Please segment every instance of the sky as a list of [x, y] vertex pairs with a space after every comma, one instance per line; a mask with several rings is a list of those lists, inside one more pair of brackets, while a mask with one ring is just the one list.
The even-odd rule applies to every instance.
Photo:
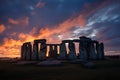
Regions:
[[4, 56], [5, 57], [16, 57], [20, 56], [20, 51], [21, 45], [25, 42], [31, 42], [36, 39], [47, 39], [47, 43], [59, 43], [63, 40], [68, 39], [77, 39], [81, 36], [86, 36], [94, 40], [98, 40], [99, 42], [103, 42], [105, 47], [105, 55], [114, 55], [119, 54], [120, 56], [120, 0], [1, 0], [0, 3], [0, 57]]

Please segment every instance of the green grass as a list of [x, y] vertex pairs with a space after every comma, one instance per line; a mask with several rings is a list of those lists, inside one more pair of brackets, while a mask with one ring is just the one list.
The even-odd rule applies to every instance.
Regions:
[[0, 61], [0, 80], [120, 80], [120, 60], [104, 60], [102, 61], [93, 61], [95, 64], [95, 68], [90, 69], [88, 68], [82, 67], [81, 64], [76, 64], [64, 63], [64, 65], [63, 66], [49, 67], [41, 67], [33, 65], [17, 65], [13, 63], [9, 63], [6, 61]]

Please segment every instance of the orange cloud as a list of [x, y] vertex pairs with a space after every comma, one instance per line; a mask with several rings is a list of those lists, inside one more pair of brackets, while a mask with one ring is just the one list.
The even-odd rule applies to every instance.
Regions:
[[26, 25], [26, 27], [29, 23], [29, 18], [27, 17], [23, 17], [21, 18], [17, 20], [15, 20], [10, 18], [9, 17], [8, 22], [14, 25]]
[[[0, 44], [0, 54], [12, 54], [10, 55], [14, 54], [18, 54], [18, 55], [20, 54], [20, 50], [21, 46], [24, 42], [28, 42], [29, 40], [31, 42], [35, 40], [36, 39], [40, 39], [44, 38], [47, 39], [47, 43], [59, 43], [62, 41], [60, 40], [71, 38], [72, 36], [71, 30], [75, 28], [84, 27], [85, 27], [86, 23], [86, 21], [85, 17], [90, 15], [94, 13], [99, 9], [104, 7], [104, 6], [109, 3], [107, 2], [106, 2], [102, 3], [103, 4], [97, 6], [96, 4], [94, 7], [90, 7], [92, 6], [88, 4], [86, 5], [85, 6], [83, 11], [81, 11], [81, 14], [76, 17], [72, 17], [66, 20], [60, 24], [51, 27], [47, 26], [46, 27], [39, 30], [38, 31], [37, 27], [33, 27], [33, 28], [28, 34], [22, 33], [21, 32], [18, 36], [19, 40], [4, 38], [4, 42], [1, 46]], [[25, 18], [21, 18], [17, 20], [15, 20], [10, 18], [9, 20], [8, 18], [9, 23], [16, 25], [22, 24], [27, 25], [29, 24], [29, 18], [27, 17], [23, 17]], [[36, 8], [40, 8], [44, 6], [45, 4], [46, 3], [42, 3], [40, 2], [36, 4]], [[3, 27], [4, 25], [0, 25], [0, 32], [2, 32], [6, 29], [1, 28], [1, 26]], [[15, 35], [16, 37], [16, 34]]]
[[44, 6], [46, 4], [42, 2], [38, 2], [36, 5], [36, 8], [40, 8]]
[[1, 54], [5, 56], [5, 55], [9, 55], [9, 57], [13, 57], [14, 55], [14, 58], [16, 54], [16, 57], [19, 56], [20, 52], [20, 47], [23, 42], [19, 41], [21, 40], [16, 40], [12, 39], [4, 38], [4, 40], [3, 44], [0, 45], [0, 54]]
[[[56, 26], [51, 27], [53, 28], [49, 27], [43, 28], [39, 30], [38, 31], [37, 27], [33, 27], [33, 28], [28, 34], [22, 33], [21, 32], [18, 36], [19, 40], [4, 38], [4, 41], [2, 45], [0, 45], [0, 54], [5, 53], [3, 54], [9, 55], [7, 54], [11, 54], [12, 58], [14, 54], [17, 54], [17, 56], [20, 56], [20, 52], [21, 46], [24, 42], [28, 42], [29, 40], [31, 42], [35, 40], [36, 39], [40, 39], [44, 38], [47, 39], [47, 43], [61, 43], [62, 38], [63, 39], [70, 38], [71, 36], [71, 29], [75, 27], [84, 27], [86, 23], [85, 18], [84, 20], [84, 16], [80, 15], [78, 17], [72, 18], [71, 18]], [[15, 22], [17, 25], [20, 21], [21, 24], [21, 21], [19, 20]], [[14, 23], [14, 19], [13, 22], [12, 22], [9, 18], [9, 22], [11, 21], [11, 23], [15, 24]], [[17, 35], [14, 32], [15, 36]], [[12, 36], [14, 36], [13, 34]]]
[[0, 26], [0, 34], [4, 32], [6, 28], [5, 27], [2, 23]]
[[30, 32], [29, 34], [35, 36], [35, 34], [36, 34], [38, 29], [35, 27], [33, 27], [33, 28]]

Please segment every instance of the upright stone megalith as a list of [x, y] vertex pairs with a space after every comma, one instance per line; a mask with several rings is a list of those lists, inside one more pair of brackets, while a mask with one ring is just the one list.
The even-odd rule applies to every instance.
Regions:
[[69, 51], [68, 55], [68, 59], [72, 60], [77, 59], [75, 48], [75, 45], [71, 40], [68, 45]]
[[97, 47], [97, 56], [99, 60], [100, 60], [104, 59], [104, 44], [102, 43], [99, 44], [98, 42]]
[[97, 59], [97, 56], [95, 51], [95, 47], [93, 42], [91, 42], [90, 49], [90, 59], [95, 59], [93, 60]]
[[[97, 42], [99, 41], [93, 40], [90, 38], [83, 36], [78, 38], [81, 38], [79, 39], [67, 40], [63, 40], [61, 44], [46, 44], [46, 39], [40, 39], [34, 40], [34, 42], [33, 47], [30, 42], [25, 42], [21, 47], [21, 59], [24, 60], [36, 60], [36, 61], [40, 60], [44, 60], [49, 59], [47, 58], [59, 59], [64, 60], [64, 59], [67, 60], [65, 59], [73, 60], [73, 61], [78, 58], [85, 61], [86, 60], [93, 59], [97, 59], [101, 60], [104, 59], [104, 44], [102, 43]], [[79, 44], [74, 44], [77, 42]], [[47, 53], [48, 55], [49, 53], [48, 58], [47, 57]], [[78, 51], [78, 47], [79, 49], [79, 53]], [[78, 52], [78, 54], [76, 53], [77, 52]]]
[[80, 37], [80, 41], [79, 48], [80, 52], [79, 50], [80, 53], [79, 58], [82, 60], [87, 60], [88, 58], [88, 57], [87, 53], [88, 55], [87, 50], [87, 42], [86, 37], [82, 36], [84, 37]]
[[32, 59], [33, 60], [38, 60], [38, 45], [34, 43], [33, 46]]
[[49, 45], [50, 49], [49, 47], [49, 56], [50, 58], [54, 58], [54, 53], [53, 46], [51, 45]]
[[59, 59], [67, 59], [67, 53], [66, 46], [64, 41], [62, 41], [62, 43], [60, 45], [60, 50]]
[[25, 43], [26, 47], [26, 60], [31, 60], [32, 48], [31, 43], [29, 42], [27, 42]]
[[55, 44], [54, 47], [54, 58], [58, 59], [57, 58], [58, 56], [58, 47], [57, 46], [59, 45]]
[[41, 41], [40, 50], [39, 54], [40, 52], [39, 56], [39, 60], [45, 60], [46, 59], [46, 55], [47, 49], [46, 40], [42, 40], [41, 39], [40, 43]]
[[23, 61], [24, 58], [24, 54], [23, 56], [24, 52], [24, 46], [22, 44], [21, 49], [21, 58]]

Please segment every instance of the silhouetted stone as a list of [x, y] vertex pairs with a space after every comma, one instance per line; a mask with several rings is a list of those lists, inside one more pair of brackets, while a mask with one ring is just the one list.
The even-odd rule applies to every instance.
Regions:
[[34, 43], [46, 43], [46, 39], [36, 39], [38, 40], [34, 40]]
[[24, 45], [22, 45], [21, 48], [21, 59], [24, 60]]
[[67, 57], [67, 53], [66, 46], [64, 42], [63, 41], [60, 45], [60, 50], [59, 59], [66, 59]]
[[71, 40], [68, 45], [69, 48], [68, 59], [72, 60], [77, 59], [76, 55], [75, 46], [75, 45]]
[[102, 60], [100, 59], [104, 59], [104, 45], [105, 44], [101, 43], [97, 45], [98, 47], [98, 51], [97, 49], [98, 53], [97, 52], [98, 59]]
[[104, 60], [104, 44], [103, 43], [99, 44], [101, 45], [101, 51], [102, 57]]
[[25, 60], [26, 60], [27, 47], [25, 43], [23, 43], [21, 50], [22, 50], [21, 53], [22, 58], [20, 59]]
[[[104, 44], [102, 43], [99, 44], [99, 42], [95, 40], [92, 40], [89, 38], [83, 36], [81, 37], [79, 38], [81, 39], [67, 40], [63, 40], [61, 44], [46, 44], [46, 39], [40, 39], [34, 40], [33, 48], [33, 52], [32, 50], [32, 46], [30, 42], [23, 43], [23, 45], [21, 47], [21, 59], [24, 60], [46, 60], [47, 45], [48, 46], [50, 46], [49, 57], [49, 59], [67, 59], [72, 60], [72, 61], [77, 59], [78, 58], [83, 61], [85, 61], [89, 59], [97, 59], [95, 58], [102, 60], [100, 59], [104, 59]], [[74, 42], [78, 42], [79, 44], [79, 53], [76, 57], [76, 53], [75, 46]], [[68, 43], [68, 47], [69, 51], [67, 55], [67, 52], [65, 43]], [[58, 57], [58, 46], [60, 46], [59, 51], [60, 53]], [[39, 43], [40, 45], [39, 47], [38, 45]], [[40, 50], [39, 48], [40, 47]]]
[[38, 49], [37, 44], [33, 44], [33, 51], [32, 56], [32, 60], [37, 60], [38, 58]]
[[39, 60], [45, 60], [46, 58], [47, 47], [46, 42], [42, 42], [40, 46], [40, 49]]
[[54, 58], [56, 58], [57, 60], [58, 54], [57, 46], [59, 45], [54, 45], [54, 52], [53, 50], [54, 54]]
[[87, 50], [87, 46], [88, 42], [87, 44], [88, 39], [85, 37], [80, 37], [80, 41], [79, 48], [80, 52], [79, 50], [80, 54], [79, 56], [81, 56], [79, 58], [83, 60], [87, 60], [88, 59]]
[[27, 44], [27, 55], [26, 59], [29, 60], [31, 60], [32, 50], [32, 46], [30, 42]]
[[54, 58], [54, 53], [53, 46], [52, 45], [48, 46], [50, 47], [49, 53], [49, 57], [52, 58]]
[[30, 42], [26, 42], [25, 44], [24, 42], [21, 48], [21, 55], [23, 60], [31, 60], [32, 48], [31, 43]]
[[97, 59], [97, 56], [95, 51], [95, 47], [93, 42], [91, 42], [90, 49], [90, 59]]
[[[46, 59], [46, 54], [47, 50], [46, 39], [36, 39], [38, 40], [34, 40], [34, 43], [36, 46], [35, 45], [36, 49], [35, 47], [33, 54], [34, 52], [33, 56], [36, 55], [37, 56], [36, 59], [38, 60], [42, 60]], [[40, 49], [38, 49], [38, 45], [40, 42]], [[34, 56], [34, 58], [35, 58], [35, 57]]]
[[26, 49], [26, 60], [30, 60], [31, 58], [31, 44], [32, 43], [29, 42], [25, 43]]

